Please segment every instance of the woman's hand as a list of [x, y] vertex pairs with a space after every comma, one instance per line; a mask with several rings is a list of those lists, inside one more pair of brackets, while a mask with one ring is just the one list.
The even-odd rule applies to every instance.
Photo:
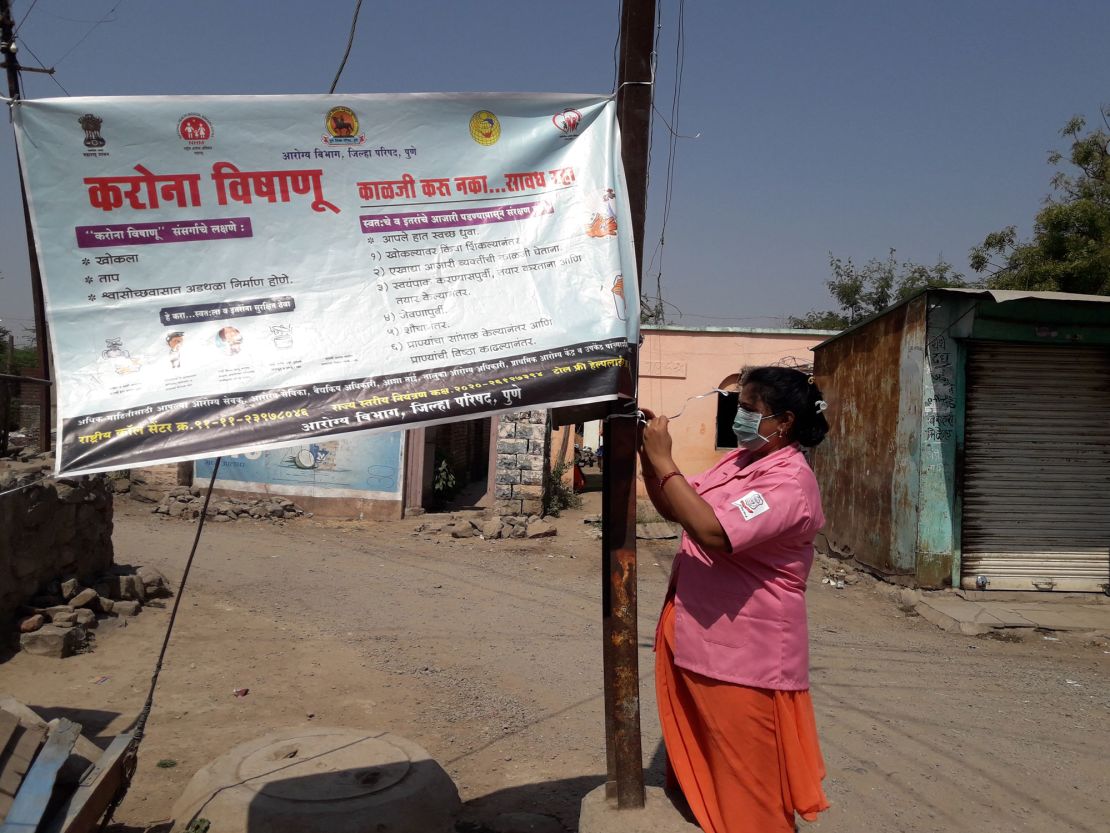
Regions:
[[662, 464], [671, 462], [672, 446], [672, 439], [669, 433], [669, 419], [665, 416], [655, 416], [652, 412], [644, 410], [645, 417], [648, 421], [642, 432], [641, 449], [653, 467], [658, 470]]

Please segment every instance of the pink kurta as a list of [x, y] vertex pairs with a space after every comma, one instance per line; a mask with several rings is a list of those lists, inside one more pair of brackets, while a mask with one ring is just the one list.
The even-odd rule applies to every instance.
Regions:
[[740, 450], [725, 455], [715, 467], [689, 481], [700, 496], [712, 506], [732, 546], [729, 553], [708, 553], [684, 533], [670, 579], [675, 605], [675, 665], [717, 680], [766, 689], [793, 691], [808, 690], [808, 635], [805, 599], [806, 580], [812, 565], [814, 536], [824, 523], [816, 479], [800, 450], [791, 445], [746, 465], [751, 452]]

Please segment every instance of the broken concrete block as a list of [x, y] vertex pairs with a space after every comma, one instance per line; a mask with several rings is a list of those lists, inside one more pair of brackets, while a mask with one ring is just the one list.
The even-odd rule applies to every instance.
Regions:
[[530, 539], [550, 537], [557, 535], [557, 528], [543, 519], [539, 519], [534, 521], [530, 521], [526, 527], [526, 536]]
[[66, 628], [51, 624], [47, 625], [32, 633], [22, 634], [20, 638], [20, 646], [23, 651], [33, 655], [60, 658], [70, 656], [83, 645], [86, 637], [85, 631], [79, 627]]

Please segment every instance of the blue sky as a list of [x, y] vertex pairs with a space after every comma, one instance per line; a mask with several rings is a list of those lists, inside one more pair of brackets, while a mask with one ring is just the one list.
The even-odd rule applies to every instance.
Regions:
[[[701, 136], [677, 141], [669, 220], [662, 257], [663, 291], [674, 324], [778, 327], [785, 316], [832, 306], [825, 289], [829, 253], [862, 262], [895, 247], [900, 258], [932, 263], [942, 256], [966, 273], [968, 250], [989, 232], [1013, 222], [1025, 234], [1049, 187], [1048, 150], [1064, 147], [1057, 130], [1075, 113], [1096, 117], [1099, 105], [1110, 102], [1110, 3], [1089, 1], [967, 0], [963, 2], [686, 2], [685, 49], [679, 132]], [[327, 92], [345, 45], [354, 0], [189, 0], [87, 0], [15, 0], [15, 21], [31, 10], [20, 32], [23, 63], [57, 65], [57, 79], [73, 96]], [[490, 0], [443, 2], [364, 2], [356, 40], [337, 92], [479, 91], [606, 92], [613, 89], [617, 2]], [[0, 319], [16, 332], [33, 311], [11, 128], [0, 134]], [[674, 89], [679, 0], [661, 0], [656, 107], [669, 116]], [[667, 128], [656, 118], [645, 260], [650, 260], [659, 240], [667, 156]], [[45, 75], [26, 74], [27, 98], [61, 97], [63, 91]], [[643, 279], [653, 292], [659, 260]]]

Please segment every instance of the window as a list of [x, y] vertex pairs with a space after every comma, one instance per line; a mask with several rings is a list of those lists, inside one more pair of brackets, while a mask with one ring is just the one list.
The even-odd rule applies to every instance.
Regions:
[[[716, 436], [715, 440], [717, 449], [733, 449], [739, 446], [732, 426], [737, 412], [739, 399], [739, 392], [723, 395], [718, 395], [716, 399], [717, 406], [716, 423]], [[733, 374], [720, 382], [718, 388], [727, 390], [739, 386], [739, 374]]]

